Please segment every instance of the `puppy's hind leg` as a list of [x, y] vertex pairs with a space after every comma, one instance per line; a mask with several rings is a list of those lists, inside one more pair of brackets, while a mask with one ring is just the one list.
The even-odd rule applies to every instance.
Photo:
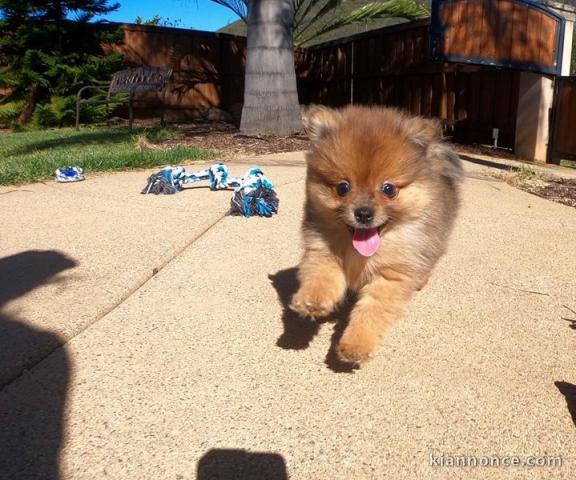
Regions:
[[328, 316], [344, 298], [347, 287], [346, 279], [341, 267], [334, 257], [328, 254], [324, 255], [316, 254], [306, 254], [299, 265], [298, 276], [301, 286], [291, 301], [290, 308], [301, 316], [314, 319]]
[[359, 365], [372, 358], [387, 327], [402, 315], [405, 307], [412, 295], [414, 286], [411, 281], [398, 279], [392, 280], [381, 277], [362, 288], [359, 293], [360, 297], [351, 314], [350, 321], [343, 334], [336, 349], [339, 359], [344, 362]]

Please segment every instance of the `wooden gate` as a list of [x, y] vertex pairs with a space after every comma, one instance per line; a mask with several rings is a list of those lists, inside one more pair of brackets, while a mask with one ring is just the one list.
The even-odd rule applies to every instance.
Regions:
[[549, 150], [549, 163], [560, 163], [560, 159], [576, 159], [576, 77], [557, 77], [556, 81], [554, 105], [552, 112], [551, 132], [552, 146]]

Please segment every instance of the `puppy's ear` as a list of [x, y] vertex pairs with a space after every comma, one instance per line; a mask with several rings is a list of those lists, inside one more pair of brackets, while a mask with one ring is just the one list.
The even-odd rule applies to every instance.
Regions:
[[427, 119], [416, 117], [408, 120], [407, 123], [408, 135], [411, 141], [422, 147], [426, 147], [432, 143], [440, 141], [442, 138], [442, 129], [439, 121], [431, 119]]
[[334, 129], [341, 115], [338, 111], [322, 106], [314, 105], [305, 110], [303, 114], [303, 122], [308, 135], [312, 141], [317, 141], [323, 138]]

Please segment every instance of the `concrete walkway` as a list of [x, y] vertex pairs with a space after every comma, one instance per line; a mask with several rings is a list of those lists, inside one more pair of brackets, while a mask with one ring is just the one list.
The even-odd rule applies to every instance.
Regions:
[[[226, 217], [230, 193], [197, 188], [172, 196], [140, 196], [148, 171], [95, 176], [81, 184], [59, 185], [50, 183], [0, 189], [2, 233], [0, 239], [0, 479], [342, 479], [573, 479], [576, 472], [576, 313], [576, 239], [576, 210], [533, 196], [483, 175], [484, 167], [468, 162], [463, 210], [449, 249], [427, 288], [418, 295], [405, 319], [389, 332], [376, 359], [355, 374], [336, 372], [329, 355], [335, 325], [326, 323], [317, 328], [295, 318], [284, 308], [296, 287], [294, 268], [299, 260], [299, 224], [302, 210], [304, 169], [301, 153], [257, 159], [277, 187], [281, 202], [281, 214], [271, 219]], [[508, 463], [513, 455], [521, 462], [560, 462], [560, 466], [453, 467], [450, 461]], [[246, 163], [230, 164], [234, 175], [244, 172]]]

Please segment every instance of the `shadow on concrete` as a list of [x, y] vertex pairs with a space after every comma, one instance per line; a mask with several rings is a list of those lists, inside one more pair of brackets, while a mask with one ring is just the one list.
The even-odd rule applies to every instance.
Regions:
[[[0, 357], [0, 477], [13, 480], [26, 479], [60, 480], [58, 459], [63, 437], [63, 413], [69, 377], [69, 362], [65, 348], [57, 348], [65, 342], [55, 334], [30, 327], [24, 321], [4, 312], [3, 308], [10, 301], [23, 296], [42, 285], [56, 280], [56, 276], [65, 270], [75, 267], [77, 263], [62, 253], [55, 251], [28, 251], [0, 259]], [[33, 347], [42, 345], [49, 366], [39, 375], [27, 371], [37, 362], [38, 354]]]
[[293, 296], [299, 288], [299, 282], [297, 278], [297, 268], [289, 268], [268, 276], [276, 291], [283, 310], [282, 319], [284, 331], [277, 341], [277, 346], [290, 350], [302, 350], [308, 348], [314, 338], [317, 334], [322, 324], [330, 322], [335, 323], [334, 332], [331, 339], [331, 345], [325, 360], [326, 365], [335, 372], [352, 372], [354, 368], [339, 361], [335, 353], [335, 349], [348, 322], [352, 308], [356, 300], [355, 296], [350, 294], [337, 311], [322, 319], [314, 321], [302, 318], [290, 309], [289, 305]]
[[311, 320], [302, 318], [288, 307], [293, 296], [299, 288], [299, 282], [297, 278], [297, 268], [289, 268], [268, 276], [277, 293], [280, 302], [283, 308], [282, 320], [284, 331], [277, 341], [277, 346], [290, 350], [302, 350], [308, 348], [313, 339], [318, 333], [320, 326], [320, 322], [316, 322]]
[[197, 480], [288, 480], [288, 474], [284, 458], [280, 455], [275, 453], [253, 452], [237, 449], [212, 449], [205, 454], [200, 460], [197, 467]]
[[514, 167], [505, 164], [477, 158], [473, 157], [463, 154], [459, 154], [459, 156], [462, 160], [488, 167], [495, 168], [501, 170], [510, 171], [514, 169]]
[[50, 250], [46, 251], [30, 250], [0, 259], [0, 285], [2, 285], [0, 292], [0, 307], [9, 301], [26, 294], [41, 285], [46, 283], [59, 273], [65, 270], [73, 268], [78, 265], [76, 261], [59, 252]]
[[565, 305], [563, 305], [564, 308], [568, 310], [573, 314], [574, 314], [574, 317], [570, 318], [566, 317], [560, 317], [564, 320], [569, 322], [569, 327], [574, 330], [576, 330], [576, 311], [573, 309]]
[[563, 381], [556, 381], [555, 385], [565, 398], [567, 405], [568, 410], [571, 416], [573, 422], [576, 427], [576, 385]]

